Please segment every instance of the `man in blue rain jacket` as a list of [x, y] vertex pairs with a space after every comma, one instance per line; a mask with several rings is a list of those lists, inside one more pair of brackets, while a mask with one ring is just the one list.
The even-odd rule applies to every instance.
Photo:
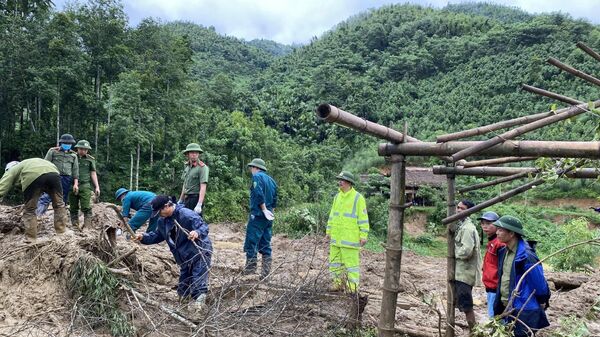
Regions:
[[212, 251], [212, 243], [208, 236], [209, 230], [207, 223], [194, 211], [186, 208], [181, 204], [174, 204], [167, 195], [158, 195], [151, 202], [153, 217], [160, 217], [155, 231], [136, 235], [137, 240], [146, 245], [155, 244], [166, 241], [180, 269], [180, 274], [177, 292], [181, 298], [190, 298], [194, 300], [193, 304], [199, 311], [204, 305], [208, 290], [209, 270], [211, 265]]
[[[498, 251], [498, 273], [499, 279], [494, 306], [494, 314], [499, 315], [504, 312], [508, 304], [512, 302], [510, 310], [512, 316], [518, 316], [519, 321], [515, 324], [514, 337], [521, 337], [530, 336], [529, 329], [535, 334], [539, 329], [549, 326], [545, 310], [549, 304], [550, 292], [544, 274], [542, 264], [536, 265], [525, 277], [524, 273], [540, 260], [530, 246], [523, 238], [524, 234], [523, 227], [519, 219], [511, 216], [504, 216], [493, 223], [497, 228], [497, 238], [507, 245]], [[516, 294], [513, 292], [523, 276], [524, 278]], [[512, 322], [515, 318], [507, 317], [506, 322]]]

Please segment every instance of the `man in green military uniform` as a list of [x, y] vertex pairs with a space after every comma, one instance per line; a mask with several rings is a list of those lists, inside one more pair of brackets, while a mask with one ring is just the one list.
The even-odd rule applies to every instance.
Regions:
[[[96, 168], [96, 163], [95, 158], [88, 153], [91, 148], [90, 143], [86, 140], [80, 140], [74, 147], [77, 152], [79, 167], [79, 193], [71, 192], [69, 199], [71, 219], [72, 224], [81, 230], [85, 227], [91, 227], [92, 211], [92, 192], [98, 197], [100, 193], [100, 189], [97, 177]], [[84, 214], [84, 221], [83, 226], [79, 226], [79, 206]]]
[[186, 208], [193, 210], [198, 214], [202, 215], [202, 207], [206, 193], [207, 181], [208, 183], [209, 169], [207, 165], [199, 159], [200, 155], [203, 151], [197, 143], [189, 143], [183, 153], [187, 158], [183, 174], [183, 188], [179, 199], [179, 203], [183, 203]]
[[54, 210], [54, 225], [56, 233], [60, 234], [65, 233], [68, 220], [62, 194], [62, 189], [59, 172], [55, 165], [47, 161], [40, 158], [31, 158], [20, 162], [14, 161], [7, 164], [4, 174], [0, 180], [0, 198], [6, 195], [13, 186], [21, 186], [24, 196], [24, 205], [22, 217], [25, 227], [26, 242], [32, 242], [36, 240], [38, 223], [35, 213], [36, 207], [39, 198], [42, 193], [47, 193], [50, 197], [52, 201]]
[[[44, 159], [53, 163], [58, 168], [63, 192], [63, 201], [66, 205], [72, 186], [74, 192], [77, 193], [78, 189], [79, 168], [77, 154], [71, 150], [72, 145], [76, 144], [72, 134], [63, 134], [59, 140], [59, 146], [49, 149]], [[39, 217], [44, 214], [50, 202], [50, 197], [45, 193], [39, 200], [36, 213]]]

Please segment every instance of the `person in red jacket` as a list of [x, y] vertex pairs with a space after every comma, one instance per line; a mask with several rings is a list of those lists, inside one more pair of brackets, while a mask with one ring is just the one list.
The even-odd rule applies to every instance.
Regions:
[[486, 289], [487, 297], [487, 303], [488, 315], [491, 319], [494, 315], [494, 311], [493, 308], [496, 295], [496, 290], [498, 286], [498, 250], [506, 244], [500, 242], [496, 236], [496, 227], [492, 224], [500, 217], [494, 212], [488, 211], [478, 218], [481, 226], [488, 239], [485, 256], [484, 257], [482, 271], [482, 280]]

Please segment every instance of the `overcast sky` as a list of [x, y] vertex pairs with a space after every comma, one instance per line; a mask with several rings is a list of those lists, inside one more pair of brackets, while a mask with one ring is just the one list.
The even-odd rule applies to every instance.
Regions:
[[[163, 21], [181, 20], [194, 22], [206, 26], [214, 26], [219, 33], [249, 40], [257, 38], [268, 39], [287, 44], [308, 42], [313, 36], [319, 36], [341, 21], [370, 8], [376, 8], [388, 4], [406, 2], [439, 8], [451, 3], [460, 3], [465, 1], [421, 0], [404, 1], [380, 0], [124, 0], [125, 10], [133, 27], [144, 18], [149, 17], [159, 18]], [[600, 24], [600, 0], [504, 0], [486, 0], [490, 2], [518, 7], [530, 13], [551, 12], [561, 12], [570, 14], [573, 18], [581, 18], [596, 24]], [[60, 10], [68, 0], [53, 0]]]

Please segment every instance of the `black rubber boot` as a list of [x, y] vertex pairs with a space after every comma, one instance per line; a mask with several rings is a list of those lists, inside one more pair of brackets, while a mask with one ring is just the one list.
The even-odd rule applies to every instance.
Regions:
[[246, 264], [242, 273], [244, 275], [250, 275], [256, 273], [257, 263], [257, 258], [251, 259], [246, 258]]
[[271, 256], [265, 256], [263, 255], [262, 259], [261, 272], [260, 279], [262, 280], [266, 278], [270, 275], [271, 272], [272, 258]]

